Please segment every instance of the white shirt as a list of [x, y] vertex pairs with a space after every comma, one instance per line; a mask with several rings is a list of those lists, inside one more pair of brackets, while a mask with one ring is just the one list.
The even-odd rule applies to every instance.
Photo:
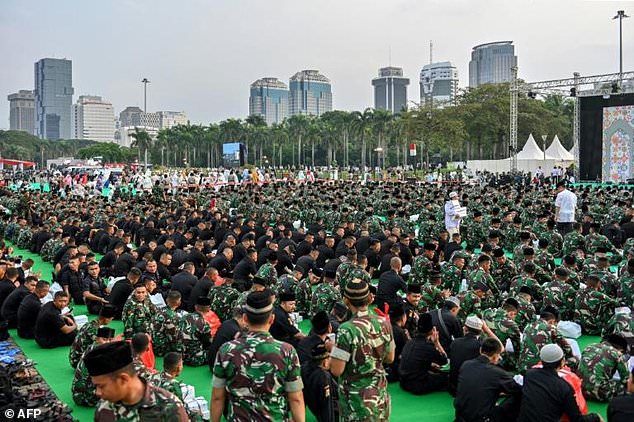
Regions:
[[447, 230], [455, 228], [459, 228], [461, 220], [456, 214], [455, 208], [452, 200], [445, 202], [444, 212], [445, 210], [445, 227]]
[[565, 189], [557, 195], [555, 203], [556, 207], [559, 207], [559, 217], [557, 222], [566, 223], [575, 221], [575, 212], [577, 204], [577, 196], [569, 190]]

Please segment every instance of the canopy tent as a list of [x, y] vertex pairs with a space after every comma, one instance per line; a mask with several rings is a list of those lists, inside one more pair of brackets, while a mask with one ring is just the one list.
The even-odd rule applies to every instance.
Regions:
[[525, 144], [523, 148], [517, 155], [517, 160], [536, 160], [553, 159], [556, 157], [552, 157], [547, 154], [544, 157], [544, 152], [540, 149], [531, 133], [528, 139]]
[[574, 161], [574, 155], [566, 150], [562, 145], [557, 135], [555, 135], [553, 141], [546, 151], [546, 155], [558, 160], [567, 161]]
[[36, 163], [28, 161], [25, 161], [9, 159], [0, 158], [0, 169], [4, 169], [5, 167], [6, 166], [11, 167], [9, 166], [14, 166], [21, 169], [26, 168], [30, 168], [35, 167]]

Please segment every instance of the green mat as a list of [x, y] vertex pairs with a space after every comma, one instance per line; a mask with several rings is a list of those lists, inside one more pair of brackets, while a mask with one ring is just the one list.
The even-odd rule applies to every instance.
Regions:
[[[69, 405], [73, 410], [73, 416], [81, 422], [93, 421], [94, 409], [75, 405], [72, 400], [71, 387], [74, 371], [69, 364], [68, 358], [69, 348], [42, 349], [32, 340], [25, 340], [18, 337], [14, 330], [10, 330], [11, 335], [21, 347], [28, 358], [36, 362], [38, 370], [60, 399]], [[402, 390], [397, 383], [393, 383], [389, 385], [392, 403], [392, 421], [424, 421], [449, 422], [454, 420], [453, 398], [447, 392], [439, 392], [424, 396], [415, 396]], [[211, 375], [207, 366], [195, 368], [185, 366], [184, 370], [179, 379], [195, 387], [197, 396], [203, 396], [210, 402], [211, 386]], [[53, 267], [50, 263], [43, 262], [40, 256], [25, 250], [16, 249], [14, 255], [23, 255], [23, 259], [32, 258], [35, 262], [34, 270], [41, 272], [43, 279], [49, 280]], [[606, 404], [588, 402], [589, 412], [597, 412], [606, 418]], [[599, 337], [583, 336], [578, 340], [581, 350], [588, 345], [598, 341]], [[86, 306], [74, 306], [74, 315], [87, 314]], [[114, 321], [111, 326], [120, 334], [123, 330], [123, 324], [119, 321]], [[309, 321], [303, 321], [299, 327], [305, 332], [311, 327]], [[307, 409], [307, 421], [316, 421], [313, 417]], [[157, 369], [162, 368], [162, 358], [157, 358]]]

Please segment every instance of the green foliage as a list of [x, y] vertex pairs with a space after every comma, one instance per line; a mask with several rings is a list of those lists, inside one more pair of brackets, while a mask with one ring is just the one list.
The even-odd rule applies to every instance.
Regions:
[[114, 143], [98, 143], [85, 148], [78, 150], [78, 157], [81, 158], [86, 159], [97, 156], [102, 156], [104, 162], [113, 163], [128, 163], [134, 160], [137, 155], [137, 151], [130, 148], [120, 146]]
[[96, 142], [89, 140], [60, 140], [50, 141], [41, 139], [26, 132], [20, 131], [6, 131], [0, 130], [0, 154], [5, 158], [39, 162], [40, 163], [42, 159], [46, 160], [63, 156], [72, 156], [76, 155], [79, 149], [95, 144]]

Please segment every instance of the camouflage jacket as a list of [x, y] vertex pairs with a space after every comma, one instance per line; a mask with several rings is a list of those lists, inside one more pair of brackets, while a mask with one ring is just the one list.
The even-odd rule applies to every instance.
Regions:
[[576, 360], [573, 355], [571, 347], [556, 327], [541, 319], [527, 325], [523, 333], [522, 348], [520, 357], [519, 368], [521, 371], [525, 371], [540, 361], [539, 352], [544, 345], [553, 343], [559, 345], [564, 352], [565, 358], [571, 367], [576, 367]]
[[631, 314], [623, 313], [619, 313], [612, 316], [612, 317], [603, 328], [601, 335], [605, 336], [609, 334], [618, 334], [625, 333], [630, 336], [634, 336], [634, 318], [632, 318]]
[[256, 273], [256, 277], [259, 277], [267, 281], [269, 285], [274, 285], [277, 281], [278, 277], [276, 269], [271, 263], [267, 262], [260, 267]]
[[240, 296], [240, 292], [238, 290], [227, 284], [223, 284], [223, 285], [211, 287], [208, 296], [211, 300], [211, 310], [218, 315], [219, 319], [224, 322], [225, 321], [232, 318], [232, 314], [233, 308], [237, 306], [237, 301]]
[[[606, 401], [614, 396], [625, 392], [626, 383], [629, 376], [629, 370], [621, 352], [607, 342], [602, 342], [588, 345], [583, 351], [578, 371], [579, 375], [582, 380], [582, 390], [587, 397], [601, 401]], [[619, 381], [612, 380], [615, 373], [619, 374]]]
[[188, 365], [193, 366], [200, 366], [208, 363], [208, 351], [212, 336], [210, 327], [202, 316], [198, 312], [188, 314], [181, 318], [179, 327], [183, 356], [183, 362]]
[[94, 422], [140, 422], [150, 420], [160, 422], [185, 422], [189, 421], [185, 408], [181, 400], [171, 393], [146, 381], [145, 394], [140, 404], [133, 406], [126, 406], [120, 402], [116, 403], [100, 400], [95, 411]]
[[505, 310], [501, 308], [495, 309], [487, 309], [482, 312], [482, 317], [486, 322], [489, 327], [503, 344], [506, 344], [506, 339], [510, 340], [514, 350], [512, 355], [506, 354], [503, 358], [509, 363], [509, 367], [514, 367], [517, 363], [521, 349], [521, 332], [519, 326], [513, 319], [509, 319]]
[[462, 281], [465, 277], [464, 272], [452, 263], [443, 266], [441, 270], [441, 277], [444, 284], [444, 288], [447, 288], [451, 290], [453, 294], [458, 294], [462, 285]]
[[579, 290], [575, 302], [575, 321], [581, 325], [586, 334], [594, 335], [598, 335], [613, 314], [614, 308], [618, 306], [618, 302], [605, 294], [606, 293], [589, 288]]
[[294, 348], [288, 343], [277, 341], [267, 332], [250, 332], [234, 340], [226, 343], [219, 350], [213, 370], [213, 387], [226, 389], [228, 396], [228, 407], [227, 420], [242, 422], [258, 420], [290, 422], [292, 420], [286, 394], [303, 390], [303, 386], [298, 355]]
[[434, 268], [434, 262], [424, 255], [420, 255], [414, 258], [410, 275], [410, 279], [408, 280], [410, 284], [424, 284], [429, 282], [429, 277], [431, 272]]
[[312, 291], [311, 285], [308, 276], [298, 281], [294, 288], [294, 293], [296, 297], [296, 312], [306, 316], [310, 310]]
[[340, 325], [338, 332], [335, 346], [331, 353], [331, 357], [346, 362], [345, 370], [339, 380], [339, 397], [341, 420], [370, 420], [385, 421], [389, 420], [390, 408], [390, 398], [387, 388], [386, 373], [383, 364], [383, 360], [395, 347], [391, 326], [388, 320], [377, 316], [371, 315], [365, 310], [354, 315], [352, 319]]
[[570, 284], [556, 280], [546, 283], [542, 286], [543, 298], [543, 306], [552, 306], [561, 311], [571, 312], [573, 310], [575, 298], [576, 298], [577, 292]]
[[138, 302], [132, 295], [125, 303], [122, 313], [122, 319], [124, 326], [124, 330], [123, 334], [125, 339], [130, 339], [134, 334], [142, 332], [152, 335], [152, 325], [151, 323], [152, 317], [157, 311], [156, 306], [147, 299], [143, 302]]
[[562, 256], [573, 254], [577, 248], [581, 247], [585, 249], [585, 237], [581, 234], [575, 231], [572, 231], [564, 236]]
[[[84, 355], [82, 354], [75, 370], [71, 386], [71, 390], [73, 401], [77, 404], [82, 406], [93, 407], [99, 402], [99, 398], [96, 395], [96, 388], [92, 382], [86, 366], [81, 358]], [[97, 343], [93, 343], [84, 351], [88, 352], [97, 346]]]
[[329, 282], [325, 281], [317, 285], [311, 296], [310, 315], [311, 318], [317, 313], [322, 310], [330, 314], [335, 303], [343, 301], [339, 289]]
[[86, 350], [94, 343], [99, 325], [98, 319], [94, 319], [83, 326], [78, 332], [69, 350], [69, 357], [70, 365], [74, 368], [76, 368]]
[[159, 356], [163, 356], [168, 353], [178, 351], [178, 342], [180, 337], [179, 328], [180, 318], [179, 314], [168, 306], [159, 310], [153, 315], [151, 320], [153, 349], [155, 354]]

